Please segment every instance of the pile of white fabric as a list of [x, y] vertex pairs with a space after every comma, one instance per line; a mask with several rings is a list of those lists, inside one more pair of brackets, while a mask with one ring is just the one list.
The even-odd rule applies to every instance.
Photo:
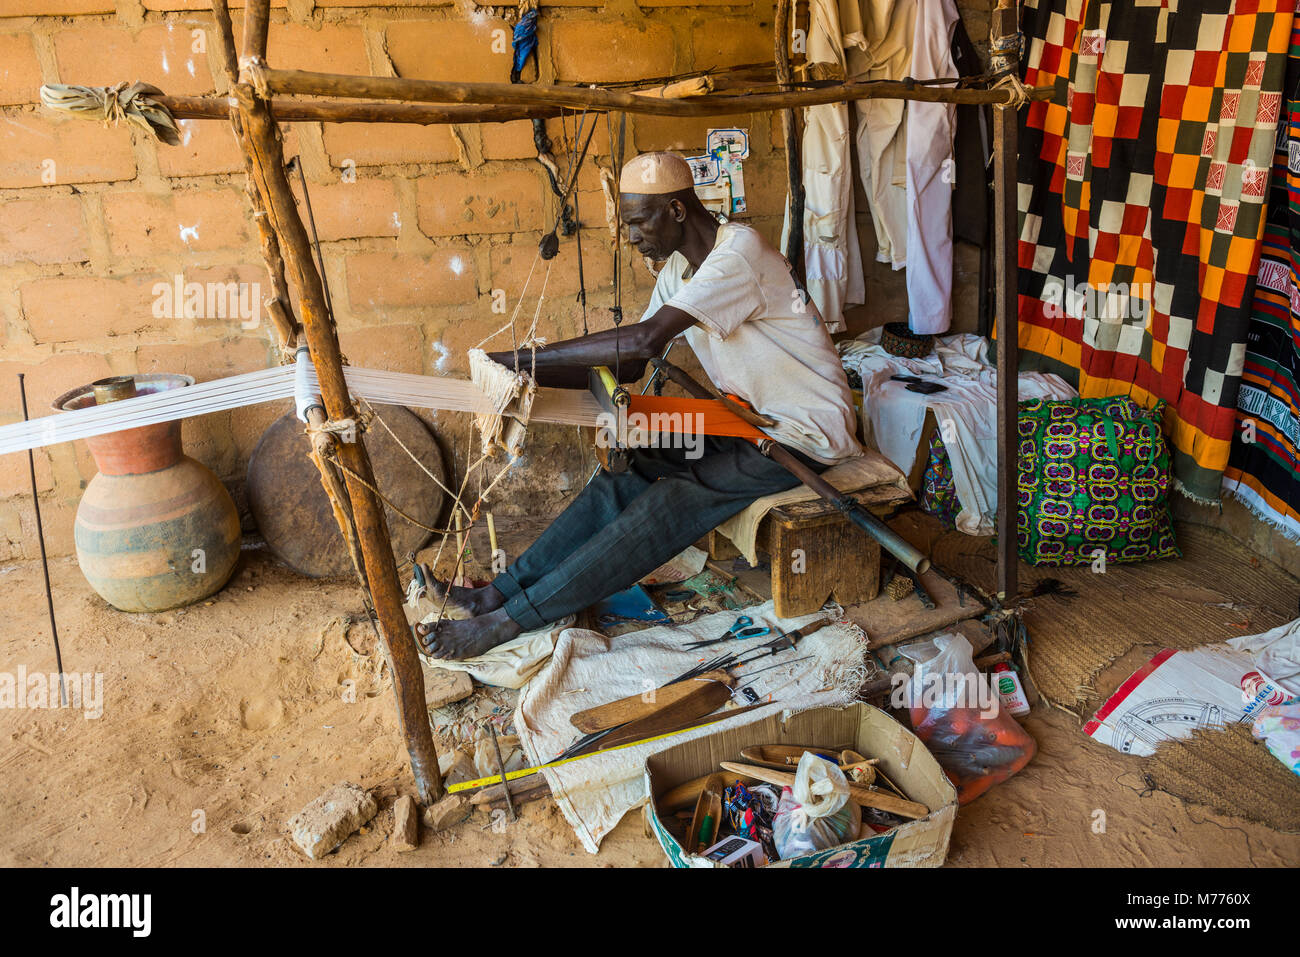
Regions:
[[[879, 450], [905, 474], [911, 473], [917, 455], [927, 451], [918, 448], [927, 410], [933, 412], [952, 467], [955, 492], [962, 508], [955, 521], [959, 531], [974, 535], [993, 534], [996, 514], [997, 370], [988, 360], [988, 340], [976, 335], [962, 334], [936, 338], [934, 352], [920, 360], [888, 354], [880, 344], [881, 329], [872, 329], [858, 339], [843, 341], [838, 345], [844, 367], [855, 371], [862, 379], [864, 443]], [[1071, 399], [1078, 393], [1057, 375], [1033, 372], [1019, 374], [1019, 398]], [[944, 385], [947, 390], [930, 395], [908, 391], [907, 383], [890, 380], [896, 374], [910, 375]]]

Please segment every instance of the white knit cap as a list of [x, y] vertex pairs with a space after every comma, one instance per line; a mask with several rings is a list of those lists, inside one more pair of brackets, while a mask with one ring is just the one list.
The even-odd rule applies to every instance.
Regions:
[[624, 194], [656, 195], [673, 193], [693, 188], [694, 183], [689, 164], [679, 155], [668, 152], [652, 152], [639, 155], [626, 163], [622, 170], [620, 180], [620, 191]]

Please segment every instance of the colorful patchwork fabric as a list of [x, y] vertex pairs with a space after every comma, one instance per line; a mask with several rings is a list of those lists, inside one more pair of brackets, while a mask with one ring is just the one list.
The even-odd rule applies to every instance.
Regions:
[[1024, 368], [1058, 373], [1087, 398], [1126, 394], [1148, 408], [1163, 399], [1177, 487], [1200, 500], [1217, 500], [1231, 442], [1283, 87], [1296, 0], [1209, 0], [1179, 4], [1165, 0], [1024, 0], [1026, 83], [1055, 88], [1053, 98], [1027, 106], [1019, 156], [1019, 336]]
[[1147, 410], [1126, 396], [1068, 401], [1029, 400], [1019, 404], [1018, 550], [1025, 562], [1038, 565], [1091, 565], [1103, 556], [1106, 562], [1131, 562], [1180, 556], [1174, 538], [1168, 498], [1171, 459], [1161, 429], [1162, 402]]
[[940, 519], [947, 528], [955, 528], [956, 518], [962, 509], [956, 494], [951, 463], [939, 431], [935, 430], [931, 435], [928, 460], [920, 493], [919, 505], [922, 509]]
[[1300, 539], [1300, 258], [1300, 19], [1292, 33], [1286, 84], [1287, 98], [1275, 153], [1262, 252], [1258, 270], [1237, 411], [1238, 429], [1224, 478], [1224, 489], [1245, 502], [1255, 513], [1293, 539]]

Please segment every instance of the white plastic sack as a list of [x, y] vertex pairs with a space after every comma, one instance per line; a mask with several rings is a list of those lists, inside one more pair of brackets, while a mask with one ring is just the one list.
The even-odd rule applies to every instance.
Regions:
[[805, 752], [798, 766], [793, 788], [784, 788], [774, 819], [773, 836], [778, 854], [784, 860], [814, 851], [830, 848], [855, 839], [860, 827], [861, 817], [859, 805], [850, 799], [850, 788], [844, 773], [833, 763], [810, 752]]
[[1225, 643], [1235, 649], [1252, 655], [1257, 669], [1265, 678], [1294, 695], [1300, 695], [1300, 619], [1259, 634], [1229, 638]]

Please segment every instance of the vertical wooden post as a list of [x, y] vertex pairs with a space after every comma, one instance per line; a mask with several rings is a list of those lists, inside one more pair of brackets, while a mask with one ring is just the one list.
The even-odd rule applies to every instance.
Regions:
[[[337, 334], [325, 303], [321, 277], [311, 256], [309, 241], [285, 172], [282, 142], [267, 100], [260, 97], [243, 75], [249, 63], [264, 63], [269, 22], [269, 0], [251, 0], [247, 5], [240, 80], [233, 89], [251, 177], [268, 215], [270, 228], [278, 239], [288, 277], [298, 292], [303, 328], [329, 419], [337, 422], [358, 417], [346, 386]], [[334, 443], [334, 453], [343, 470], [366, 578], [378, 617], [381, 643], [392, 672], [400, 725], [406, 740], [420, 802], [427, 805], [441, 799], [443, 791], [425, 701], [421, 663], [402, 607], [404, 602], [382, 504], [372, 490], [376, 482], [364, 443], [360, 441]]]
[[[1018, 510], [1018, 245], [1017, 180], [1018, 128], [1017, 109], [1011, 104], [994, 104], [994, 223], [995, 319], [997, 326], [997, 501], [997, 590], [1000, 601], [1013, 598], [1018, 590], [1017, 518]], [[1018, 55], [1009, 45], [1019, 30], [1015, 0], [995, 0], [991, 28], [991, 44], [996, 52], [992, 70], [1019, 69]]]

